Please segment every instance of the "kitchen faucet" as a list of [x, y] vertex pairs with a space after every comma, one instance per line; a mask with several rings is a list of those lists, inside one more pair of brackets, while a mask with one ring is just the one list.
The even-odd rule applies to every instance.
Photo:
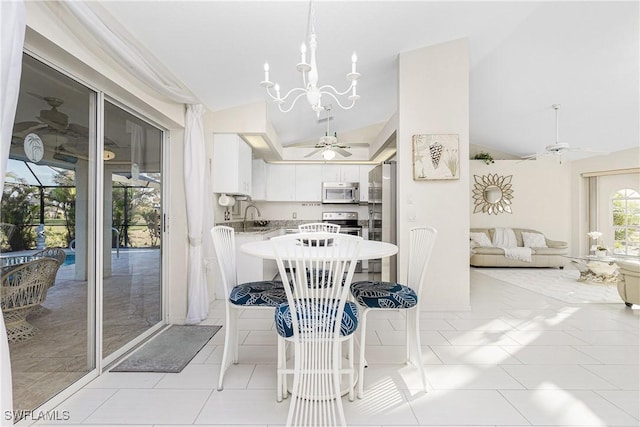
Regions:
[[247, 205], [244, 212], [243, 223], [243, 231], [246, 231], [246, 221], [247, 213], [248, 209], [252, 207], [256, 210], [258, 217], [262, 216], [261, 215], [260, 210], [254, 204], [251, 204]]

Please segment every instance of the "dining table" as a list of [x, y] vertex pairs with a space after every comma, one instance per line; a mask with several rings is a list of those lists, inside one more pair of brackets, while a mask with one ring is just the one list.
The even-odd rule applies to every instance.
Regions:
[[[398, 251], [397, 245], [387, 242], [368, 240], [362, 239], [357, 256], [357, 260], [365, 260], [383, 258], [395, 255]], [[247, 254], [261, 258], [275, 260], [276, 257], [272, 240], [264, 240], [248, 242], [240, 246], [240, 251]], [[307, 250], [315, 250], [315, 247], [309, 247], [304, 245], [300, 242], [291, 241], [290, 245], [297, 245], [289, 249], [302, 251]], [[286, 252], [293, 253], [291, 250]]]

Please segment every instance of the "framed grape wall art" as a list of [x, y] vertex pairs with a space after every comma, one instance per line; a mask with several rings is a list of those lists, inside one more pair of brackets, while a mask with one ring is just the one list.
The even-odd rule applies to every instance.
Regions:
[[459, 167], [460, 163], [459, 154], [459, 138], [457, 134], [421, 134], [412, 136], [413, 158], [413, 180], [444, 180], [459, 179]]

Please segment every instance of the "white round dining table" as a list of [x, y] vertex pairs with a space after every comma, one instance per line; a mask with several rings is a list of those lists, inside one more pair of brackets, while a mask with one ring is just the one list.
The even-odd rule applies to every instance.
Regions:
[[[386, 242], [367, 240], [362, 240], [359, 249], [357, 259], [362, 260], [374, 259], [388, 257], [394, 255], [398, 252], [398, 247], [394, 244]], [[260, 241], [256, 241], [244, 243], [240, 248], [243, 253], [265, 259], [276, 259], [273, 244], [271, 240], [262, 240]], [[293, 239], [291, 242], [292, 246], [296, 244]]]

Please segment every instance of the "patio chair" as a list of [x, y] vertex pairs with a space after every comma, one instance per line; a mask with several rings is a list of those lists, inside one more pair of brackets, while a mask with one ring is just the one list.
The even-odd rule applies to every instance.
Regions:
[[298, 227], [299, 232], [320, 232], [339, 233], [341, 226], [336, 224], [326, 223], [318, 222], [320, 223], [314, 223], [300, 224]]
[[365, 351], [366, 325], [366, 316], [372, 310], [406, 310], [406, 362], [410, 362], [418, 367], [425, 393], [427, 389], [427, 382], [422, 359], [422, 353], [420, 341], [419, 314], [419, 300], [427, 268], [437, 233], [433, 227], [418, 227], [410, 230], [410, 234], [407, 285], [396, 283], [373, 281], [359, 281], [351, 284], [351, 294], [360, 306], [364, 307], [362, 315], [360, 334], [359, 376], [358, 397], [362, 398], [364, 389], [364, 367], [366, 366]]
[[[323, 426], [346, 425], [341, 397], [343, 377], [351, 401], [354, 397], [354, 367], [353, 336], [358, 324], [357, 304], [347, 301], [349, 288], [355, 269], [361, 238], [351, 235], [320, 232], [310, 232], [271, 238], [277, 262], [288, 300], [276, 307], [275, 321], [278, 338], [277, 398], [279, 402], [287, 392], [289, 374], [293, 376], [287, 425], [319, 425]], [[287, 367], [286, 348], [289, 342], [293, 347], [293, 366]], [[343, 342], [347, 348], [347, 359], [343, 365], [342, 350]], [[295, 273], [286, 275], [287, 268]]]
[[44, 257], [56, 259], [61, 266], [63, 264], [66, 258], [66, 253], [63, 249], [59, 248], [45, 248], [45, 249], [38, 251], [31, 256], [35, 259]]
[[[211, 230], [216, 256], [220, 270], [225, 294], [225, 313], [226, 319], [224, 348], [217, 389], [222, 392], [224, 376], [227, 369], [231, 362], [238, 364], [238, 326], [237, 321], [239, 311], [246, 309], [263, 309], [268, 308], [272, 310], [280, 303], [286, 300], [286, 295], [281, 281], [262, 281], [238, 284], [237, 277], [235, 235], [233, 228], [225, 226], [215, 226]], [[232, 356], [228, 355], [231, 350]]]
[[1, 268], [0, 305], [3, 314], [9, 342], [15, 342], [24, 341], [36, 335], [37, 328], [26, 321], [27, 316], [45, 300], [49, 288], [54, 282], [60, 264], [57, 260], [45, 257], [37, 259], [18, 265], [5, 266]]

